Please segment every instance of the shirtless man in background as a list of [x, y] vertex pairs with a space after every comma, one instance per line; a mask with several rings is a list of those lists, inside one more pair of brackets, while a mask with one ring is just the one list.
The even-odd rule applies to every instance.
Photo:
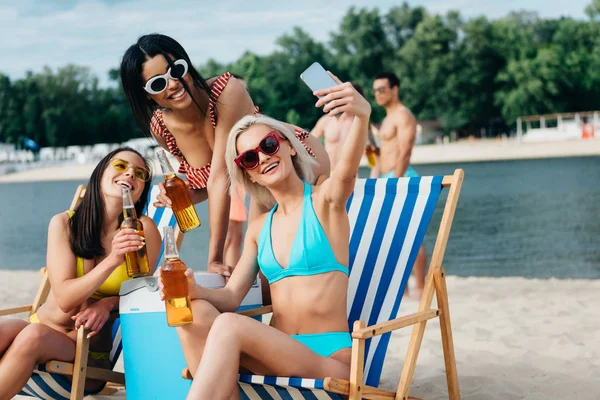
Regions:
[[[415, 170], [409, 165], [416, 134], [416, 119], [410, 110], [402, 104], [398, 96], [399, 88], [399, 78], [392, 72], [381, 72], [375, 77], [373, 85], [373, 94], [378, 105], [384, 107], [386, 111], [386, 116], [382, 122], [379, 131], [380, 150], [378, 166], [381, 178], [404, 177], [412, 177], [419, 176]], [[415, 297], [420, 297], [424, 287], [427, 256], [424, 246], [422, 245], [417, 256], [413, 270], [416, 281], [416, 290]]]
[[[333, 170], [339, 160], [341, 150], [354, 119], [354, 115], [348, 112], [345, 112], [338, 117], [333, 118], [327, 115], [322, 116], [317, 122], [310, 134], [318, 138], [324, 137], [324, 146], [326, 151], [329, 156], [331, 165], [331, 170]], [[357, 82], [351, 82], [353, 86], [361, 96], [365, 97], [362, 87]]]

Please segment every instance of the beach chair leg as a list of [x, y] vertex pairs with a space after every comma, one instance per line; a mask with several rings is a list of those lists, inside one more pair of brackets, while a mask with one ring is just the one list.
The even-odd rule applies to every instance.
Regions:
[[445, 280], [445, 271], [441, 268], [434, 272], [434, 280], [436, 291], [436, 296], [440, 313], [440, 321], [441, 335], [445, 364], [449, 397], [450, 400], [460, 400], [460, 394], [453, 341], [449, 309], [449, 305], [447, 293], [447, 288]]
[[[365, 339], [354, 339], [353, 337], [352, 342], [351, 367], [350, 376], [350, 381], [349, 400], [358, 400], [362, 399], [363, 385], [363, 377], [364, 359], [365, 343]], [[367, 325], [362, 321], [355, 321], [353, 328], [354, 331], [364, 328]]]
[[[406, 356], [401, 374], [400, 380], [396, 394], [396, 400], [407, 400], [409, 390], [416, 367], [416, 363], [422, 342], [427, 321], [422, 321], [414, 325], [408, 347]], [[418, 310], [418, 311], [430, 310], [435, 289], [433, 280], [433, 270], [430, 266], [430, 271], [428, 274]]]
[[85, 383], [87, 368], [89, 345], [89, 339], [85, 336], [87, 336], [88, 331], [81, 326], [77, 334], [76, 350], [73, 368], [73, 377], [71, 395], [70, 400], [82, 400], [84, 395]]

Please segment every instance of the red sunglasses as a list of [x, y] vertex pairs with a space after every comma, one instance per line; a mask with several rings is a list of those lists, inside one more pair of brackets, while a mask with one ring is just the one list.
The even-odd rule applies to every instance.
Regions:
[[252, 170], [259, 166], [259, 151], [268, 156], [272, 156], [278, 152], [280, 148], [280, 141], [283, 140], [277, 131], [273, 130], [266, 135], [255, 149], [248, 150], [236, 157], [234, 161], [239, 167], [248, 170]]

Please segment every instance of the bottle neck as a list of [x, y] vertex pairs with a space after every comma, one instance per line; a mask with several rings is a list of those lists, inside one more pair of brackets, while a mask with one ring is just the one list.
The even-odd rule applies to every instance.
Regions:
[[136, 218], [136, 212], [133, 201], [131, 195], [130, 190], [126, 188], [122, 189], [123, 211], [124, 218]]
[[164, 150], [162, 150], [157, 153], [157, 157], [163, 174], [165, 177], [165, 179], [169, 179], [175, 176], [175, 172], [168, 159]]
[[136, 219], [137, 217], [135, 207], [131, 206], [127, 206], [123, 208], [123, 214], [124, 218], [129, 218]]
[[179, 254], [176, 243], [173, 230], [171, 229], [165, 236], [164, 242], [165, 248], [165, 259], [170, 260], [179, 259]]

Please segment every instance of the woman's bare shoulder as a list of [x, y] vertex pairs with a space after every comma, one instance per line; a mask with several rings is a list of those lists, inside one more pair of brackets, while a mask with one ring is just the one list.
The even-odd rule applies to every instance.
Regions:
[[145, 215], [140, 216], [140, 220], [144, 226], [144, 227], [149, 226], [157, 227], [156, 226], [156, 224], [153, 219]]
[[68, 225], [70, 218], [69, 214], [66, 212], [62, 212], [53, 216], [50, 221], [49, 225], [49, 229], [53, 231], [55, 230], [59, 230], [66, 229]]
[[239, 100], [248, 101], [252, 101], [249, 93], [245, 85], [241, 81], [236, 78], [232, 76], [228, 81], [220, 95], [219, 98], [221, 105], [225, 105], [234, 103], [239, 104]]
[[260, 232], [264, 224], [266, 219], [269, 214], [269, 212], [265, 212], [256, 216], [250, 220], [249, 219], [246, 235], [250, 235], [256, 239], [257, 239]]

